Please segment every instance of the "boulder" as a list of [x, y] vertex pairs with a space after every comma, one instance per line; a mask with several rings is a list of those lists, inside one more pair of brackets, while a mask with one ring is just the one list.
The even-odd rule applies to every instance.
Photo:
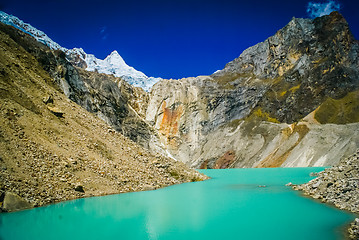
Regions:
[[30, 208], [34, 207], [31, 204], [16, 194], [11, 192], [6, 192], [4, 198], [2, 205], [2, 210], [6, 211], [7, 212], [17, 211]]
[[64, 114], [64, 112], [63, 112], [59, 109], [56, 107], [47, 106], [48, 109], [56, 116], [62, 118]]
[[85, 192], [83, 186], [81, 185], [79, 185], [75, 187], [75, 191], [84, 193]]

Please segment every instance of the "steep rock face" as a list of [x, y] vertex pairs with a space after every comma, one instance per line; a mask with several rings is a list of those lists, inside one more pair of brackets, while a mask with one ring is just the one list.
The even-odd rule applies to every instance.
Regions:
[[289, 123], [296, 122], [313, 111], [328, 97], [335, 99], [343, 98], [349, 92], [357, 90], [359, 86], [359, 73], [358, 69], [359, 59], [359, 45], [350, 32], [347, 22], [339, 13], [334, 12], [330, 15], [315, 19], [292, 19], [289, 24], [265, 41], [244, 51], [240, 57], [231, 62], [221, 71], [216, 72], [213, 77], [219, 80], [233, 76], [232, 81], [244, 74], [252, 74], [263, 81], [262, 85], [267, 85], [268, 89], [261, 100], [257, 107], [279, 121]]
[[220, 84], [212, 78], [204, 76], [203, 77], [191, 78], [176, 80], [163, 80], [156, 84], [151, 91], [150, 101], [147, 111], [146, 120], [158, 130], [162, 141], [168, 150], [174, 157], [186, 162], [193, 161], [194, 156], [198, 153], [203, 145], [203, 136], [207, 135], [225, 123], [235, 119], [239, 119], [248, 115], [259, 99], [252, 97], [256, 94], [260, 94], [263, 89], [261, 86], [255, 87], [229, 88]]
[[[133, 87], [125, 81], [119, 78], [114, 77], [111, 75], [101, 74], [93, 72], [89, 72], [81, 69], [76, 69], [77, 73], [79, 77], [79, 81], [83, 83], [85, 87], [85, 91], [77, 93], [75, 100], [82, 98], [80, 101], [74, 101], [82, 106], [88, 111], [94, 113], [109, 124], [117, 131], [128, 137], [135, 142], [146, 148], [155, 152], [163, 152], [160, 146], [157, 135], [155, 130], [144, 121], [144, 112], [146, 108], [148, 99], [148, 94], [141, 88], [137, 88]], [[72, 78], [76, 75], [69, 77]]]
[[246, 50], [235, 60], [227, 64], [225, 68], [209, 76], [176, 80], [163, 80], [152, 87], [146, 118], [160, 133], [162, 142], [174, 157], [195, 167], [212, 168], [235, 167], [319, 166], [336, 164], [340, 157], [345, 157], [354, 152], [359, 145], [357, 136], [358, 131], [359, 45], [351, 34], [344, 18], [336, 11], [330, 15], [315, 19], [292, 19], [287, 26], [280, 30], [272, 37]]

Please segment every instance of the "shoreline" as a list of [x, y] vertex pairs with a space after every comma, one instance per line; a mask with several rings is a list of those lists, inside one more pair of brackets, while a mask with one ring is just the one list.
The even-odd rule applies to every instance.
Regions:
[[[165, 185], [158, 187], [148, 186], [145, 188], [132, 191], [109, 192], [108, 193], [104, 192], [99, 192], [96, 194], [90, 193], [88, 194], [84, 193], [81, 195], [74, 196], [73, 198], [67, 198], [59, 201], [49, 202], [45, 203], [41, 205], [35, 206], [32, 205], [27, 207], [28, 206], [21, 207], [18, 209], [8, 211], [5, 209], [3, 209], [4, 199], [4, 195], [7, 195], [4, 193], [2, 193], [0, 199], [0, 214], [6, 213], [10, 213], [28, 210], [31, 210], [37, 208], [44, 207], [56, 204], [64, 203], [77, 200], [89, 198], [100, 197], [129, 193], [133, 193], [145, 191], [149, 191], [156, 190], [164, 188], [181, 184], [189, 183], [208, 180], [210, 179], [209, 177], [203, 174], [199, 175], [203, 178], [196, 180], [198, 181], [187, 180], [182, 182], [166, 185]], [[15, 194], [11, 192], [7, 192], [7, 194], [15, 195], [20, 198], [18, 199], [24, 201], [26, 201], [25, 200], [16, 194]], [[17, 202], [16, 204], [22, 204], [18, 202]], [[23, 203], [26, 204], [28, 203]]]
[[341, 160], [338, 166], [326, 169], [318, 174], [318, 177], [304, 184], [291, 186], [295, 190], [301, 191], [304, 196], [310, 197], [322, 203], [325, 203], [337, 208], [348, 212], [354, 214], [355, 218], [353, 222], [349, 223], [346, 227], [346, 234], [344, 234], [346, 239], [359, 239], [359, 149], [355, 154], [348, 158]]

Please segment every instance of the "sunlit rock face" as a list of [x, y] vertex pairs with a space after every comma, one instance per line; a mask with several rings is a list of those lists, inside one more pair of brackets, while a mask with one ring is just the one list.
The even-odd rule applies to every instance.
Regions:
[[354, 39], [344, 18], [337, 11], [329, 15], [314, 19], [293, 19], [273, 36], [264, 41], [246, 50], [236, 59], [226, 65], [224, 69], [216, 72], [212, 75], [174, 80], [161, 80], [151, 90], [146, 116], [146, 120], [158, 130], [162, 143], [172, 156], [194, 167], [211, 168], [246, 167], [319, 166], [336, 164], [340, 159], [353, 153], [359, 146], [358, 132], [359, 112], [359, 48], [358, 41]]

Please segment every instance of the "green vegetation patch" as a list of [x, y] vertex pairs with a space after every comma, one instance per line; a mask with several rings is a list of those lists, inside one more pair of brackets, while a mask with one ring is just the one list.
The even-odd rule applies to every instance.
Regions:
[[254, 109], [248, 117], [247, 120], [257, 120], [270, 122], [275, 123], [280, 123], [277, 119], [270, 116], [270, 114], [262, 110], [262, 108], [258, 107]]
[[318, 110], [316, 111], [315, 115], [315, 119], [319, 122], [323, 124], [329, 123], [340, 124], [345, 124], [350, 123], [359, 122], [359, 91], [349, 92], [345, 97], [337, 100], [328, 97], [320, 106]]

